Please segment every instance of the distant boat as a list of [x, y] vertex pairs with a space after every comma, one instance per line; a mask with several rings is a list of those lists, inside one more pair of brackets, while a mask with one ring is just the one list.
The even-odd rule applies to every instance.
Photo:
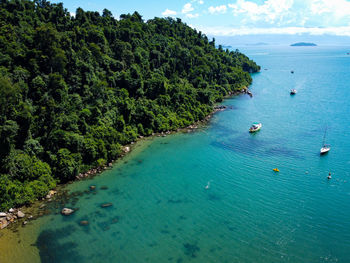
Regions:
[[320, 150], [320, 154], [322, 155], [330, 151], [331, 148], [329, 147], [331, 146], [325, 143], [326, 137], [327, 128], [326, 127], [323, 139], [323, 144], [321, 145], [323, 145], [321, 149]]
[[206, 190], [210, 188], [210, 182], [213, 180], [209, 180], [211, 181], [208, 181], [207, 185], [205, 187]]
[[253, 123], [249, 130], [250, 133], [256, 132], [260, 130], [262, 126], [262, 124], [260, 123], [254, 122], [256, 123]]
[[273, 171], [278, 172], [279, 172], [279, 169], [278, 168], [274, 168]]
[[294, 70], [291, 70], [291, 73], [294, 74]]
[[296, 89], [293, 89], [290, 91], [290, 95], [294, 95], [298, 92], [297, 91]]

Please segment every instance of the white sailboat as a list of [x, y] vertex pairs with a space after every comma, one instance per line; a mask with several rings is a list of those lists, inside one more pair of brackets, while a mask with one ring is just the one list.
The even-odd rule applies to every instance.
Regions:
[[329, 147], [331, 146], [325, 143], [326, 135], [327, 128], [326, 127], [323, 139], [323, 145], [321, 149], [320, 150], [320, 154], [322, 155], [330, 151], [331, 148]]

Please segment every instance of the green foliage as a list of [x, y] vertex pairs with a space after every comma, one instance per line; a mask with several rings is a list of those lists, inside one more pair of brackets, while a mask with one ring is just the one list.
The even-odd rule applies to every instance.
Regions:
[[252, 80], [249, 74], [261, 68], [237, 50], [231, 51], [215, 48], [215, 40], [209, 41], [206, 36], [184, 24], [180, 20], [156, 18], [144, 22], [140, 13], [121, 15], [120, 20], [113, 19], [111, 11], [104, 9], [102, 15], [77, 8], [75, 17], [71, 17], [62, 4], [52, 4], [47, 1], [8, 0], [0, 2], [0, 172], [0, 209], [28, 203], [45, 195], [49, 189], [55, 186], [56, 181], [65, 182], [73, 179], [76, 175], [92, 166], [102, 166], [121, 155], [121, 146], [135, 140], [138, 136], [178, 129], [203, 118], [210, 113], [213, 104], [222, 100], [225, 95], [249, 85]]
[[55, 169], [55, 174], [59, 175], [60, 180], [64, 182], [74, 179], [74, 177], [78, 174], [78, 170], [81, 160], [80, 154], [76, 153], [77, 154], [72, 154], [68, 149], [64, 148], [58, 150], [57, 154], [53, 161]]

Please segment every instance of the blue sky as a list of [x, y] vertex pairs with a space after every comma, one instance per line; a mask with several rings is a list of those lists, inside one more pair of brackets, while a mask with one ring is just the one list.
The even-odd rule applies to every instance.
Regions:
[[156, 16], [159, 17], [171, 16], [180, 18], [189, 25], [209, 35], [227, 36], [269, 34], [292, 34], [329, 35], [350, 36], [350, 0], [232, 0], [176, 0], [170, 1], [150, 0], [64, 0], [51, 2], [63, 2], [65, 7], [73, 14], [77, 7], [82, 7], [84, 10], [101, 11], [106, 8], [112, 12], [115, 18], [119, 18], [120, 14], [129, 13], [133, 13], [136, 9], [146, 20]]

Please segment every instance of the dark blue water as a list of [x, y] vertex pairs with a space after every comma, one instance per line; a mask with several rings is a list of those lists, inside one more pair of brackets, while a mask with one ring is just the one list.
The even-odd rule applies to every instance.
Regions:
[[[92, 180], [75, 183], [67, 188], [72, 192], [84, 192], [75, 199], [68, 201], [64, 206], [80, 208], [77, 212], [68, 218], [59, 214], [44, 217], [25, 230], [36, 238], [35, 244], [42, 262], [267, 262], [350, 262], [350, 135], [349, 131], [350, 115], [350, 56], [345, 54], [350, 50], [340, 47], [264, 47], [240, 49], [262, 66], [261, 72], [253, 75], [252, 98], [245, 95], [226, 100], [224, 104], [233, 107], [215, 115], [210, 124], [194, 133], [180, 134], [156, 139], [142, 146], [121, 162], [112, 170]], [[331, 146], [331, 151], [325, 156], [319, 155], [324, 132], [327, 126], [326, 140]], [[263, 123], [262, 130], [255, 134], [248, 134], [249, 125], [256, 121]], [[88, 189], [89, 185], [97, 185], [96, 194], [83, 191]], [[111, 202], [113, 206], [106, 208], [99, 207], [104, 202]], [[89, 226], [79, 226], [80, 220], [89, 220]], [[299, 92], [294, 96], [288, 95], [293, 87]], [[327, 180], [328, 172], [332, 172], [332, 180]], [[277, 174], [271, 170], [277, 167], [281, 171]]]

